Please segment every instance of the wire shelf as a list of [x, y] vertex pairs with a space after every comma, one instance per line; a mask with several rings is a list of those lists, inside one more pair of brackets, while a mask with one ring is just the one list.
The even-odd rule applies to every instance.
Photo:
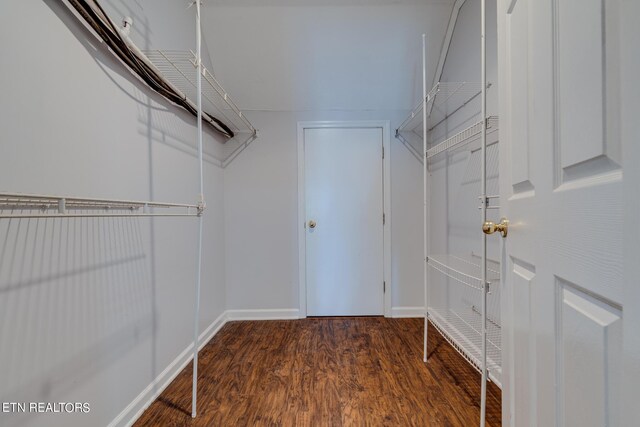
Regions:
[[15, 193], [0, 193], [0, 219], [9, 218], [46, 218], [69, 217], [132, 217], [171, 216], [175, 217], [198, 216], [202, 214], [204, 206], [193, 204], [188, 204], [142, 201], [86, 198], [48, 195], [38, 195]]
[[[430, 321], [449, 343], [468, 361], [479, 371], [481, 371], [482, 349], [482, 315], [472, 306], [461, 310], [445, 309], [433, 307], [428, 307], [428, 316]], [[502, 362], [501, 357], [501, 328], [497, 323], [487, 320], [487, 367], [491, 380], [501, 387]]]
[[[427, 157], [428, 159], [437, 155], [443, 152], [463, 147], [475, 141], [479, 140], [482, 132], [482, 119], [474, 124], [440, 143], [427, 150]], [[486, 119], [487, 127], [487, 136], [488, 136], [497, 132], [499, 128], [499, 120], [497, 116], [491, 116]]]
[[[481, 258], [474, 255], [464, 256], [460, 256], [447, 254], [428, 255], [427, 263], [429, 267], [462, 284], [471, 288], [481, 291], [483, 290], [481, 263]], [[500, 268], [499, 263], [487, 259], [487, 282], [490, 284], [499, 282], [500, 278]]]
[[[481, 93], [481, 84], [478, 82], [438, 82], [430, 91], [427, 96], [427, 107], [428, 127], [434, 127], [456, 111], [463, 107]], [[416, 133], [422, 140], [422, 131], [424, 102], [421, 100], [412, 110], [409, 115], [397, 129], [396, 134], [407, 132]]]
[[[147, 58], [170, 83], [192, 100], [196, 99], [197, 93], [197, 62], [195, 53], [190, 51], [164, 50], [148, 50], [143, 52]], [[216, 113], [220, 115], [221, 120], [236, 133], [255, 135], [257, 131], [233, 101], [212, 73], [202, 66], [202, 91], [203, 111], [209, 113]]]

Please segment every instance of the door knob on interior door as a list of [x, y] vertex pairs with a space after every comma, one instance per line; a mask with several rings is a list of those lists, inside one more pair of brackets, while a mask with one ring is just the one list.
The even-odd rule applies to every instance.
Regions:
[[507, 237], [508, 232], [509, 222], [506, 218], [501, 218], [500, 223], [496, 224], [491, 221], [485, 221], [482, 227], [482, 231], [486, 234], [492, 234], [496, 232], [500, 232], [503, 238]]
[[310, 220], [308, 224], [310, 229], [314, 229], [316, 226], [317, 225], [315, 221], [314, 220]]

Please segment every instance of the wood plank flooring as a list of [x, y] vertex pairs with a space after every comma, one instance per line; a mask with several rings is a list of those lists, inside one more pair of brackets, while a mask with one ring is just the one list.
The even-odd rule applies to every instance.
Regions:
[[[457, 426], [466, 427], [479, 425], [480, 376], [433, 328], [429, 328], [430, 359], [426, 365], [422, 361], [423, 319], [393, 319], [378, 317], [352, 318], [308, 318], [303, 320], [234, 322], [227, 323], [200, 353], [198, 400], [199, 415], [195, 420], [190, 417], [192, 366], [188, 366], [144, 413], [134, 426], [404, 426]], [[501, 426], [501, 392], [493, 383], [488, 386], [487, 426]]]

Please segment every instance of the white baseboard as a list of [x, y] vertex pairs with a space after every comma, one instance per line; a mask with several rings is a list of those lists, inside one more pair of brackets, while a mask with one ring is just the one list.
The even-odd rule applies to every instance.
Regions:
[[[193, 358], [193, 345], [190, 345], [168, 366], [158, 375], [154, 381], [150, 384], [117, 416], [109, 423], [108, 427], [130, 427], [157, 398]], [[288, 319], [299, 319], [299, 309], [263, 309], [261, 310], [228, 310], [224, 312], [204, 331], [199, 335], [199, 349], [203, 348], [229, 320], [265, 320]]]
[[424, 318], [424, 307], [392, 307], [392, 311], [391, 316], [393, 318]]
[[227, 310], [228, 321], [239, 320], [274, 320], [295, 319], [299, 319], [299, 309], [259, 309], [255, 310]]
[[[157, 398], [164, 390], [186, 366], [193, 358], [193, 344], [191, 344], [148, 386], [107, 426], [110, 427], [116, 427], [131, 426], [142, 414]], [[227, 311], [225, 311], [204, 331], [199, 335], [199, 350], [205, 346], [228, 321]]]

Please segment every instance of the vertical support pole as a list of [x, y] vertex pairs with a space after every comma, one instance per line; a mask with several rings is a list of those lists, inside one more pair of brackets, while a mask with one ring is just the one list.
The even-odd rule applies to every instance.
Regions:
[[[481, 141], [481, 194], [482, 200], [481, 204], [482, 222], [483, 224], [487, 219], [486, 149], [487, 116], [486, 111], [486, 12], [486, 0], [481, 0], [481, 111], [482, 126]], [[481, 263], [483, 290], [481, 293], [482, 301], [482, 324], [481, 328], [482, 340], [482, 362], [481, 405], [480, 426], [485, 427], [486, 417], [486, 400], [488, 373], [487, 366], [487, 294], [488, 290], [487, 277], [487, 245], [486, 234], [482, 233], [482, 258]]]
[[202, 243], [204, 198], [203, 177], [203, 156], [202, 141], [203, 137], [202, 120], [202, 72], [201, 43], [200, 0], [195, 0], [196, 8], [196, 41], [197, 81], [197, 136], [199, 171], [199, 193], [198, 212], [199, 218], [198, 235], [197, 276], [195, 290], [195, 300], [193, 358], [192, 399], [192, 417], [195, 418], [197, 414], [197, 387], [199, 336], [199, 321], [201, 280], [202, 262]]
[[423, 265], [424, 279], [424, 336], [423, 361], [427, 362], [428, 321], [428, 291], [427, 282], [428, 268], [427, 264], [428, 248], [428, 215], [427, 211], [428, 207], [428, 178], [427, 155], [427, 108], [428, 102], [427, 98], [428, 94], [426, 74], [426, 35], [422, 34], [423, 62], [422, 78], [423, 90], [423, 173], [423, 224], [424, 230], [423, 255], [424, 267]]

